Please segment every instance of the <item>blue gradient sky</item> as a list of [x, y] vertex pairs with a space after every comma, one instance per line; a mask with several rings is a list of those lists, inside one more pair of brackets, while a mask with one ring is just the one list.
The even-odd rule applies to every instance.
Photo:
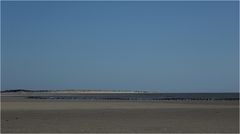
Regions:
[[2, 14], [2, 40], [1, 44], [2, 52], [2, 80], [1, 78], [2, 89], [28, 88], [35, 89], [75, 89], [82, 88], [105, 89], [155, 90], [167, 92], [229, 92], [238, 91], [238, 18], [238, 2], [191, 2], [183, 1], [181, 2], [2, 2], [1, 8]]

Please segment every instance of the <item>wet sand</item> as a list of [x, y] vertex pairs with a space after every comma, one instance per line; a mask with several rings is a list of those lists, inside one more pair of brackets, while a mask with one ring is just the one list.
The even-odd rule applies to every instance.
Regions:
[[87, 133], [89, 132], [93, 133], [98, 132], [107, 133], [105, 132], [116, 133], [136, 133], [140, 132], [147, 133], [153, 132], [158, 133], [176, 133], [180, 132], [185, 133], [189, 132], [194, 133], [208, 133], [212, 132], [217, 133], [239, 133], [239, 108], [238, 101], [112, 101], [96, 101], [56, 100], [32, 100], [21, 97], [2, 95], [1, 112], [1, 132], [20, 133], [35, 133], [39, 132], [44, 133], [58, 133], [62, 132], [66, 133], [83, 132]]

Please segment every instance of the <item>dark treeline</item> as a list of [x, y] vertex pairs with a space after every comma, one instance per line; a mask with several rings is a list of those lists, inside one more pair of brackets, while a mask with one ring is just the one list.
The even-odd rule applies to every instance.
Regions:
[[18, 92], [48, 92], [48, 90], [36, 90], [22, 89], [15, 89], [11, 90], [5, 90], [1, 91], [1, 93], [5, 93]]

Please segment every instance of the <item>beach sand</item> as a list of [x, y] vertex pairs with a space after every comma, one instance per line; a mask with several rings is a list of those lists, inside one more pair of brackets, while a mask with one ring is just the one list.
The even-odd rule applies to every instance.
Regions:
[[176, 133], [180, 132], [185, 133], [189, 132], [194, 133], [208, 133], [212, 132], [217, 133], [239, 133], [239, 108], [238, 101], [88, 101], [64, 100], [60, 101], [56, 100], [26, 99], [20, 96], [7, 96], [2, 95], [1, 108], [1, 132], [4, 133], [10, 132], [11, 133], [58, 133], [62, 132], [67, 133], [83, 132], [86, 133], [90, 132], [93, 133], [98, 132], [107, 133], [141, 133], [139, 132], [148, 133], [152, 132], [159, 133]]

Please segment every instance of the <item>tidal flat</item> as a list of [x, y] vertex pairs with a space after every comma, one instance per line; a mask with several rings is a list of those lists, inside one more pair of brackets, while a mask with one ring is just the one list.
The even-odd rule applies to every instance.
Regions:
[[[98, 133], [96, 132], [108, 133], [170, 133], [239, 133], [239, 100], [154, 100], [117, 100], [113, 99], [109, 100], [87, 100], [65, 99], [34, 99], [28, 96], [57, 96], [60, 94], [42, 93], [26, 93], [22, 94], [18, 93], [1, 93], [1, 132], [4, 133]], [[66, 97], [73, 95], [65, 93]]]

